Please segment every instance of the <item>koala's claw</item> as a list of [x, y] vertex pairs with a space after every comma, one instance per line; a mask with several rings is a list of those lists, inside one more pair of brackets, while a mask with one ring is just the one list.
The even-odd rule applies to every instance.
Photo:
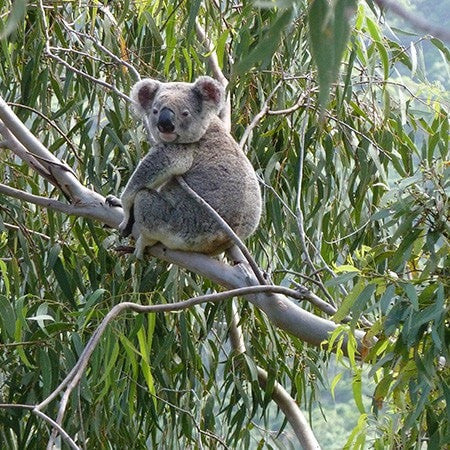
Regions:
[[125, 238], [129, 236], [132, 232], [134, 221], [130, 219], [128, 219], [128, 220], [126, 223], [122, 222], [119, 226], [119, 233], [121, 238]]
[[132, 233], [126, 228], [125, 228], [122, 230], [119, 229], [119, 235], [121, 238], [125, 238], [129, 236]]
[[105, 200], [105, 203], [110, 207], [122, 207], [122, 205], [121, 200], [113, 195], [108, 195]]

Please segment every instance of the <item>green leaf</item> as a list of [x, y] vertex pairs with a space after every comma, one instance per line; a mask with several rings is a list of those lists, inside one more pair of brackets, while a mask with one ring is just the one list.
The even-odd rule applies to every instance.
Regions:
[[63, 265], [61, 260], [58, 256], [53, 266], [53, 270], [59, 285], [63, 293], [67, 300], [73, 304], [75, 304], [74, 299], [74, 294], [70, 283], [68, 274]]
[[430, 41], [433, 45], [437, 47], [442, 53], [447, 61], [450, 62], [450, 50], [447, 48], [443, 42], [436, 38], [431, 38]]
[[378, 42], [381, 43], [383, 39], [381, 33], [380, 29], [377, 23], [374, 22], [371, 18], [366, 16], [366, 22], [367, 28], [373, 40]]
[[364, 279], [360, 279], [349, 294], [345, 298], [338, 310], [331, 319], [337, 323], [342, 321], [349, 313], [354, 303], [358, 297], [364, 290], [367, 286], [366, 287], [366, 282]]
[[364, 289], [358, 296], [353, 305], [352, 311], [354, 318], [355, 322], [358, 318], [359, 314], [363, 312], [375, 291], [377, 287], [375, 283], [369, 283]]
[[308, 13], [309, 33], [313, 57], [318, 69], [318, 76], [320, 89], [319, 94], [319, 103], [323, 108], [328, 101], [331, 84], [337, 79], [341, 63], [341, 59], [348, 41], [350, 30], [349, 20], [354, 16], [357, 2], [353, 0], [337, 0], [333, 6], [326, 0], [313, 0]]
[[414, 309], [417, 311], [419, 310], [419, 305], [417, 292], [414, 286], [410, 283], [404, 283], [401, 285], [403, 290], [406, 294], [410, 301]]
[[0, 274], [1, 276], [0, 281], [2, 281], [5, 289], [5, 293], [8, 298], [10, 295], [10, 284], [8, 276], [7, 267], [6, 263], [4, 261], [0, 259]]
[[[154, 320], [150, 322], [149, 320], [147, 334], [143, 326], [140, 327], [137, 335], [139, 343], [140, 352], [141, 356], [141, 369], [149, 391], [152, 395], [152, 399], [155, 409], [157, 405], [155, 396], [156, 392], [154, 384], [154, 380], [149, 360], [150, 351], [154, 327]], [[155, 317], [155, 314], [150, 314], [149, 317]]]
[[389, 56], [387, 50], [383, 44], [377, 42], [376, 45], [378, 52], [379, 52], [382, 65], [383, 69], [384, 80], [386, 80], [389, 78], [390, 68]]
[[47, 352], [43, 349], [40, 349], [38, 354], [39, 368], [41, 373], [43, 393], [45, 397], [49, 395], [52, 389], [52, 369], [50, 359]]
[[267, 31], [267, 33], [264, 33], [265, 37], [257, 43], [257, 44], [247, 55], [243, 56], [241, 60], [234, 65], [233, 72], [235, 76], [240, 75], [248, 71], [253, 67], [257, 66], [263, 61], [271, 58], [277, 48], [282, 36], [283, 30], [292, 22], [293, 8], [288, 8], [278, 16], [277, 20], [273, 23]]
[[15, 315], [14, 310], [11, 305], [6, 296], [0, 294], [0, 323], [2, 326], [0, 331], [5, 331], [10, 338], [14, 338], [16, 318]]
[[342, 265], [341, 265], [334, 268], [335, 273], [340, 273], [353, 272], [360, 273], [360, 270], [352, 265], [346, 264]]
[[189, 15], [187, 27], [186, 34], [188, 36], [188, 40], [193, 34], [193, 30], [195, 25], [195, 21], [198, 15], [199, 10], [202, 2], [202, 0], [192, 0], [191, 3], [189, 10]]
[[341, 373], [339, 373], [334, 377], [330, 386], [330, 389], [333, 400], [335, 400], [335, 389], [338, 383], [342, 377], [343, 375], [342, 371]]
[[6, 24], [5, 28], [0, 32], [0, 40], [5, 38], [15, 31], [19, 24], [25, 17], [27, 6], [28, 0], [15, 0], [9, 14]]
[[352, 431], [343, 448], [345, 450], [353, 449], [354, 447], [352, 444], [355, 439], [357, 439], [360, 434], [365, 434], [366, 430], [367, 418], [367, 414], [361, 414], [358, 420], [358, 422], [354, 429]]
[[229, 30], [224, 30], [220, 35], [218, 39], [217, 38], [216, 48], [216, 52], [218, 61], [220, 68], [223, 68], [223, 63], [226, 46], [227, 41], [229, 36]]

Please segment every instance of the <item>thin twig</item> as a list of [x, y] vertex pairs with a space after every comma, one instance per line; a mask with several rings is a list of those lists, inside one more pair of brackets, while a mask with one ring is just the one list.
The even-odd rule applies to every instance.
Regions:
[[[3, 221], [3, 225], [7, 228], [17, 231], [24, 231], [28, 234], [32, 234], [40, 237], [44, 239], [45, 240], [49, 241], [53, 238], [45, 234], [23, 227], [25, 226], [20, 226], [14, 225]], [[21, 191], [19, 192], [23, 192], [25, 191]], [[2, 345], [1, 343], [0, 346]]]
[[116, 65], [112, 62], [109, 62], [104, 60], [99, 57], [94, 56], [86, 52], [82, 51], [69, 47], [50, 46], [50, 50], [58, 52], [69, 53], [81, 56], [85, 58], [89, 58], [91, 60], [102, 64], [106, 66], [111, 64], [111, 66]]
[[7, 343], [0, 343], [0, 348], [13, 348], [23, 346], [32, 346], [44, 344], [48, 344], [48, 340], [36, 340], [34, 341], [26, 341]]
[[65, 430], [52, 419], [47, 415], [40, 410], [36, 409], [34, 405], [20, 404], [0, 404], [0, 409], [26, 409], [30, 411], [34, 414], [41, 418], [52, 426], [53, 429], [57, 429], [63, 439], [72, 449], [77, 450], [81, 450], [72, 439]]
[[243, 149], [249, 137], [253, 130], [259, 123], [264, 116], [268, 114], [269, 108], [269, 103], [278, 90], [281, 86], [283, 81], [281, 79], [276, 85], [266, 98], [259, 112], [253, 117], [252, 121], [246, 128], [239, 142], [239, 148]]
[[61, 436], [64, 441], [73, 449], [76, 450], [81, 450], [81, 448], [77, 446], [75, 442], [73, 440], [63, 428], [51, 418], [41, 411], [35, 408], [32, 411], [33, 413], [43, 419], [47, 422], [52, 426], [53, 431], [57, 431]]
[[120, 91], [116, 86], [92, 76], [85, 72], [76, 68], [58, 56], [53, 53], [52, 52], [49, 47], [46, 50], [47, 55], [61, 64], [71, 71], [91, 81], [96, 84], [106, 88], [114, 92], [128, 103], [132, 103], [132, 98]]
[[290, 107], [284, 109], [276, 110], [269, 110], [267, 111], [267, 115], [286, 115], [291, 114], [299, 109], [304, 106], [305, 100], [307, 98], [311, 95], [311, 93], [316, 91], [319, 89], [312, 89], [308, 91], [303, 91], [300, 95], [297, 101]]
[[40, 7], [43, 24], [45, 39], [45, 52], [48, 56], [56, 61], [71, 71], [101, 86], [113, 91], [120, 97], [129, 103], [132, 103], [132, 99], [128, 96], [120, 91], [116, 86], [94, 77], [85, 72], [76, 68], [60, 57], [52, 52], [52, 47], [50, 44], [50, 39], [48, 25], [46, 16], [43, 4], [43, 0], [39, 0]]
[[[278, 269], [273, 272], [276, 273], [288, 273], [304, 279], [314, 284], [320, 288], [323, 292], [326, 297], [333, 303], [333, 299], [332, 298], [326, 289], [324, 291], [323, 289], [323, 285], [322, 283], [311, 276], [306, 275], [302, 273], [289, 269], [283, 268], [285, 269]], [[317, 274], [317, 269], [314, 274], [313, 275]]]
[[94, 43], [97, 48], [110, 57], [116, 63], [124, 66], [132, 72], [138, 82], [141, 78], [139, 73], [133, 65], [124, 60], [125, 59], [120, 58], [99, 42], [96, 38], [88, 34], [78, 31], [74, 29], [64, 20], [62, 20], [63, 26], [70, 32], [78, 36], [78, 37], [82, 37], [89, 40]]
[[54, 128], [64, 139], [73, 152], [78, 161], [81, 163], [82, 161], [81, 157], [78, 155], [78, 151], [74, 145], [70, 140], [67, 135], [56, 123], [56, 122], [52, 120], [44, 114], [36, 109], [29, 106], [18, 103], [12, 102], [8, 102], [9, 105], [25, 109], [31, 111], [42, 118]]

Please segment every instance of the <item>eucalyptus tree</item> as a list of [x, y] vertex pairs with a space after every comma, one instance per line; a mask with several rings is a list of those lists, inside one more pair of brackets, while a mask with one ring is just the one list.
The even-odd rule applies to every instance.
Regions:
[[[0, 442], [4, 448], [41, 448], [55, 444], [80, 448], [222, 448], [298, 448], [297, 438], [305, 448], [330, 447], [325, 435], [331, 433], [335, 448], [442, 447], [449, 443], [448, 406], [448, 287], [449, 224], [448, 195], [448, 91], [438, 82], [428, 83], [421, 44], [427, 40], [448, 69], [449, 50], [440, 38], [448, 39], [444, 29], [429, 27], [427, 36], [411, 35], [409, 47], [401, 44], [374, 4], [392, 6], [390, 1], [360, 2], [349, 0], [272, 3], [200, 1], [83, 2], [6, 0], [0, 8], [0, 149]], [[118, 194], [150, 145], [130, 105], [129, 89], [140, 76], [189, 81], [208, 73], [228, 87], [230, 101], [224, 119], [256, 168], [264, 197], [265, 212], [257, 234], [221, 260], [154, 247], [145, 262], [135, 261], [115, 230], [123, 214], [103, 201], [108, 194]], [[322, 389], [333, 393], [348, 381], [352, 394], [351, 433], [331, 421], [325, 426], [314, 419]], [[330, 360], [338, 362], [333, 380], [327, 376]], [[419, 32], [425, 22], [415, 12], [413, 23]], [[349, 368], [352, 378], [342, 377]]]

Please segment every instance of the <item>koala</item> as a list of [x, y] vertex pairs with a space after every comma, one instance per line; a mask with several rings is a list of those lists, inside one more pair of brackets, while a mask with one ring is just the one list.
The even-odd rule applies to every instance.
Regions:
[[133, 87], [131, 95], [138, 113], [142, 116], [153, 145], [149, 152], [138, 165], [128, 182], [120, 198], [125, 216], [119, 228], [122, 236], [133, 235], [136, 239], [136, 257], [142, 258], [146, 247], [159, 242], [171, 249], [212, 254], [220, 253], [231, 246], [232, 242], [208, 210], [199, 205], [193, 197], [181, 187], [175, 177], [181, 176], [191, 188], [216, 210], [241, 239], [245, 239], [253, 233], [257, 227], [261, 216], [261, 193], [254, 169], [246, 156], [225, 128], [218, 115], [223, 106], [225, 95], [224, 88], [215, 80], [207, 76], [201, 76], [194, 83], [174, 82], [166, 83], [144, 78]]

